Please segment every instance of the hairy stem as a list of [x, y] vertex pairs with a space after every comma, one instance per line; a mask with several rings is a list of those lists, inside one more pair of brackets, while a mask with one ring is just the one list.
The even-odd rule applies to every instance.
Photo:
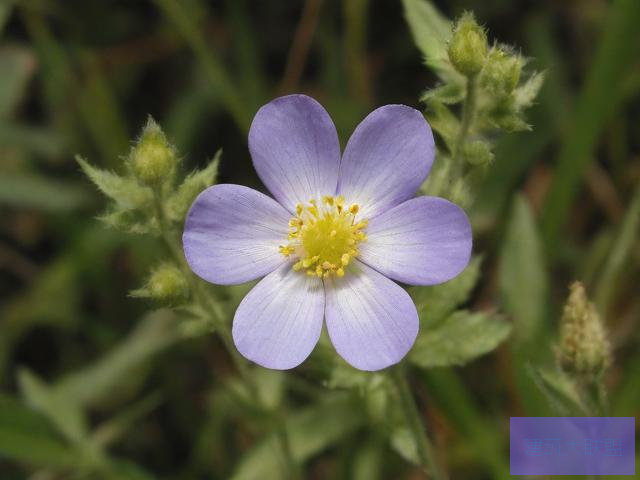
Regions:
[[460, 127], [456, 141], [455, 149], [453, 153], [454, 165], [455, 168], [462, 168], [461, 161], [462, 148], [463, 148], [467, 141], [468, 136], [476, 114], [477, 92], [477, 76], [472, 76], [467, 78], [467, 91], [462, 110], [462, 117]]
[[400, 405], [404, 413], [407, 424], [414, 439], [421, 465], [424, 471], [428, 474], [430, 479], [437, 480], [444, 480], [446, 477], [438, 465], [435, 456], [435, 451], [427, 435], [422, 418], [417, 408], [409, 385], [407, 381], [405, 372], [401, 365], [390, 369], [390, 375], [396, 387], [400, 401]]
[[[249, 397], [255, 401], [258, 406], [262, 406], [258, 388], [252, 376], [246, 361], [239, 353], [233, 344], [233, 340], [229, 326], [225, 320], [225, 314], [221, 307], [210, 299], [203, 287], [202, 283], [195, 278], [185, 262], [180, 246], [175, 237], [171, 235], [171, 229], [163, 205], [163, 193], [161, 188], [153, 189], [154, 205], [161, 235], [162, 242], [176, 264], [184, 273], [190, 284], [194, 300], [202, 310], [209, 313], [213, 319], [215, 328], [233, 363], [248, 391]], [[296, 480], [301, 477], [298, 466], [292, 455], [290, 439], [283, 420], [280, 413], [276, 412], [271, 415], [272, 424], [275, 430], [287, 478], [291, 480]]]

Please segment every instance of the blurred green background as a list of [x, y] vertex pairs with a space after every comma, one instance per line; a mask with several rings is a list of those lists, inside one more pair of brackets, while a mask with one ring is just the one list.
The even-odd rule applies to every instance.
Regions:
[[[400, 1], [199, 1], [195, 0], [113, 1], [0, 0], [0, 478], [5, 479], [93, 478], [91, 458], [107, 454], [119, 478], [248, 478], [280, 478], [262, 465], [274, 453], [261, 440], [270, 427], [259, 413], [244, 407], [235, 391], [233, 365], [214, 334], [176, 342], [172, 312], [146, 313], [154, 306], [128, 296], [164, 252], [154, 240], [105, 229], [95, 218], [105, 204], [73, 159], [77, 152], [102, 168], [122, 170], [122, 160], [149, 114], [155, 118], [183, 156], [184, 171], [204, 166], [220, 147], [223, 151], [218, 180], [261, 188], [247, 152], [247, 131], [256, 109], [278, 95], [301, 91], [318, 99], [334, 118], [343, 146], [357, 123], [371, 110], [386, 103], [402, 103], [419, 108], [420, 94], [437, 83], [414, 43]], [[467, 366], [413, 372], [412, 386], [437, 448], [453, 479], [507, 478], [508, 474], [508, 417], [519, 415], [554, 415], [544, 397], [535, 388], [530, 365], [552, 363], [561, 307], [571, 281], [582, 280], [604, 319], [614, 351], [614, 363], [607, 375], [612, 415], [633, 416], [640, 410], [640, 238], [640, 111], [639, 2], [594, 0], [482, 0], [433, 2], [450, 19], [470, 9], [489, 30], [489, 39], [515, 45], [537, 70], [546, 70], [546, 83], [528, 119], [534, 131], [504, 136], [497, 146], [495, 164], [487, 171], [471, 209], [476, 253], [483, 254], [482, 275], [467, 308], [505, 311], [509, 320], [533, 330], [524, 340], [510, 339], [496, 351]], [[308, 406], [325, 394], [326, 377], [312, 360], [286, 377], [265, 374], [266, 391], [282, 397], [283, 413], [295, 423], [292, 441], [301, 452], [307, 478], [426, 478], [392, 449], [364, 410], [375, 409], [375, 395], [329, 398], [312, 412]], [[505, 288], [501, 260], [506, 256], [520, 274]], [[81, 406], [82, 416], [64, 403], [69, 395]]]

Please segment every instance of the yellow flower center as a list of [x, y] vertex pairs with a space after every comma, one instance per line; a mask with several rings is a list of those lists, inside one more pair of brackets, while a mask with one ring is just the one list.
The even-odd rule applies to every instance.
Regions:
[[295, 271], [306, 271], [307, 275], [326, 278], [333, 274], [342, 277], [345, 273], [345, 268], [359, 253], [357, 247], [359, 243], [366, 240], [366, 235], [364, 231], [367, 225], [367, 220], [355, 220], [360, 206], [354, 203], [346, 209], [343, 196], [334, 197], [325, 195], [320, 206], [313, 198], [307, 205], [300, 204], [296, 205], [296, 216], [289, 221], [288, 243], [280, 246], [279, 251], [286, 257], [294, 255], [300, 259], [292, 266]]

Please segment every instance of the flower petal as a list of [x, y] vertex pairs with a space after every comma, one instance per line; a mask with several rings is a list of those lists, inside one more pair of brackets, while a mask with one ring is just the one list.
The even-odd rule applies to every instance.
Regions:
[[183, 244], [185, 256], [190, 267], [200, 277], [210, 282], [225, 285], [243, 283], [270, 273], [286, 260], [279, 251], [279, 245], [286, 243], [290, 214], [274, 200], [255, 190], [239, 185], [222, 184], [210, 187], [201, 193], [194, 202], [187, 216], [183, 236]]
[[432, 132], [422, 113], [412, 108], [402, 105], [388, 105], [377, 109], [367, 116], [358, 126], [349, 140], [343, 156], [338, 184], [338, 194], [344, 195], [348, 203], [360, 203], [362, 218], [371, 218], [396, 205], [412, 197], [429, 173], [435, 154], [435, 147]]
[[422, 196], [407, 201], [387, 211], [371, 220], [367, 228], [367, 241], [361, 244], [359, 259], [383, 274], [395, 280], [414, 285], [433, 285], [448, 281], [458, 275], [468, 265], [472, 247], [472, 235], [470, 223], [464, 211], [456, 205], [442, 198]]
[[266, 186], [276, 199], [292, 213], [297, 203], [306, 203], [312, 198], [319, 198], [324, 195], [333, 195], [336, 189], [340, 160], [340, 146], [335, 126], [325, 109], [316, 100], [304, 95], [290, 95], [276, 99], [264, 106], [257, 113], [249, 131], [249, 148], [256, 171]]
[[350, 266], [349, 272], [342, 278], [330, 278], [325, 281], [326, 303], [325, 313], [328, 332], [333, 344], [340, 355], [349, 363], [358, 369], [372, 371], [385, 368], [400, 361], [412, 346], [418, 333], [419, 323], [416, 307], [405, 290], [376, 271], [356, 260]]
[[240, 304], [235, 314], [232, 331], [234, 341], [241, 354], [250, 360], [266, 368], [279, 369], [290, 369], [304, 361], [314, 348], [321, 334], [325, 300], [322, 281], [315, 277], [310, 277], [301, 272], [292, 271], [290, 261], [261, 280], [247, 295]]

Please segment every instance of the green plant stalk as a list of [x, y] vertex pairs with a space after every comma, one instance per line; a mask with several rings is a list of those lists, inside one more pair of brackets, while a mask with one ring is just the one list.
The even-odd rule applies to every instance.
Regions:
[[[234, 346], [232, 336], [228, 324], [224, 321], [225, 315], [219, 305], [211, 301], [204, 290], [201, 282], [195, 278], [186, 264], [180, 248], [175, 239], [171, 236], [169, 223], [163, 205], [163, 196], [162, 187], [153, 188], [153, 193], [155, 212], [161, 234], [161, 240], [176, 264], [183, 272], [188, 280], [195, 300], [202, 310], [210, 313], [214, 321], [214, 325], [225, 348], [229, 354], [235, 367], [249, 392], [249, 397], [255, 400], [259, 407], [260, 397], [258, 389], [250, 373], [247, 363]], [[271, 421], [276, 432], [276, 437], [280, 446], [283, 462], [288, 480], [296, 480], [301, 478], [298, 466], [293, 457], [290, 439], [280, 412], [271, 415]]]
[[467, 90], [462, 109], [462, 115], [460, 127], [457, 138], [454, 153], [453, 151], [454, 168], [459, 169], [458, 171], [463, 171], [463, 167], [461, 164], [461, 151], [466, 143], [472, 125], [475, 119], [477, 106], [477, 75], [468, 77], [467, 82]]
[[435, 456], [435, 451], [427, 435], [423, 421], [414, 401], [411, 390], [407, 381], [405, 372], [403, 367], [400, 365], [390, 369], [389, 372], [391, 378], [396, 387], [400, 401], [400, 406], [405, 416], [407, 424], [414, 439], [416, 445], [419, 458], [424, 471], [428, 474], [430, 479], [437, 480], [443, 480], [446, 478], [443, 472], [438, 465]]

